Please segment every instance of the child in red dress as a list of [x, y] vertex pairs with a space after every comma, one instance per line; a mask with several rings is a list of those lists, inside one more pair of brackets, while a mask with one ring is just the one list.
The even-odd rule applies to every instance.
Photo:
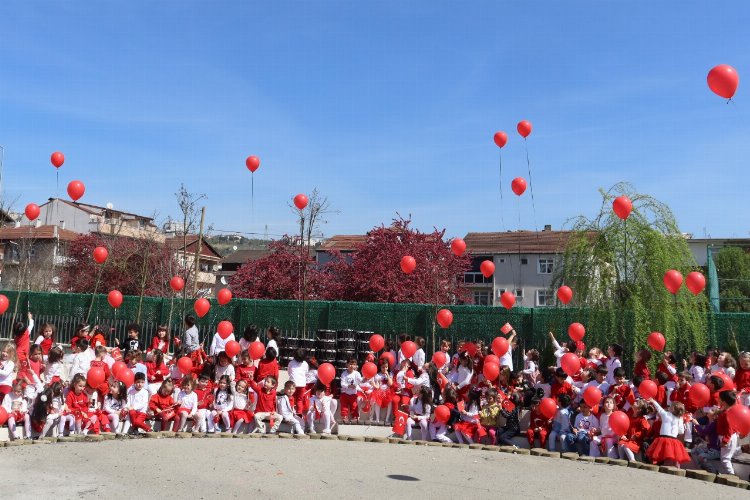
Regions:
[[173, 397], [174, 387], [172, 381], [167, 378], [161, 385], [156, 394], [152, 395], [149, 401], [149, 414], [161, 421], [161, 431], [171, 431], [173, 425], [177, 420], [177, 415], [176, 411], [178, 404], [176, 404]]
[[648, 404], [643, 400], [638, 400], [632, 409], [634, 413], [630, 419], [630, 425], [626, 435], [620, 437], [618, 444], [618, 452], [620, 459], [624, 459], [632, 462], [635, 461], [635, 454], [640, 452], [643, 443], [649, 433], [650, 425], [645, 416]]
[[684, 446], [677, 436], [684, 433], [683, 414], [686, 412], [683, 403], [675, 402], [671, 404], [668, 411], [663, 409], [653, 398], [648, 401], [655, 407], [661, 421], [659, 438], [658, 436], [647, 450], [647, 457], [655, 464], [673, 465], [679, 468], [681, 463], [686, 463], [692, 460], [686, 451]]

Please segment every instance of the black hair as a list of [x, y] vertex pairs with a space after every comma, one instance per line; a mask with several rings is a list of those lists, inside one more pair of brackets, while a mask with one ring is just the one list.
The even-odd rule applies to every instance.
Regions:
[[724, 387], [724, 380], [720, 377], [716, 375], [710, 375], [709, 380], [714, 387], [715, 390], [718, 390]]
[[695, 364], [696, 366], [700, 366], [701, 368], [705, 367], [706, 361], [706, 356], [698, 353], [696, 353], [698, 352], [694, 353], [695, 359]]
[[354, 357], [349, 357], [347, 360], [346, 364], [348, 365], [352, 363], [356, 364], [357, 363], [357, 359]]
[[535, 396], [530, 400], [530, 404], [531, 406], [535, 406], [539, 404], [541, 401], [541, 399], [540, 398]]
[[141, 381], [141, 380], [144, 381], [146, 380], [146, 375], [142, 372], [136, 372], [134, 378], [134, 382]]
[[638, 387], [640, 386], [641, 382], [645, 381], [644, 380], [644, 377], [639, 375], [633, 377], [632, 382], [633, 386], [637, 388]]
[[81, 351], [85, 351], [89, 346], [89, 341], [84, 338], [79, 338], [77, 342], [77, 346]]
[[667, 383], [669, 380], [669, 376], [664, 372], [657, 372], [656, 375], [656, 379], [659, 384], [659, 385], [663, 385]]
[[[124, 383], [120, 381], [115, 381], [113, 382], [118, 388], [118, 394], [117, 401], [124, 402], [127, 400], [127, 389]], [[105, 398], [113, 398], [113, 396], [108, 392]]]
[[198, 380], [210, 380], [210, 376], [206, 373], [201, 373], [198, 378], [200, 379]]
[[608, 370], [606, 366], [604, 365], [599, 365], [596, 369], [597, 374], [607, 375], [608, 374]]
[[422, 386], [420, 392], [420, 397], [422, 404], [423, 411], [427, 412], [427, 405], [432, 406], [433, 400], [433, 394], [431, 388], [427, 386]]
[[479, 409], [481, 396], [482, 395], [481, 391], [476, 389], [471, 389], [468, 394], [468, 400], [466, 404], [466, 410], [468, 411], [472, 405], [476, 407], [477, 411]]
[[737, 401], [737, 396], [735, 391], [724, 391], [719, 393], [719, 399], [729, 406], [734, 406]]
[[255, 341], [258, 337], [258, 330], [255, 324], [246, 326], [243, 332], [243, 339], [249, 342]]
[[558, 395], [558, 401], [559, 405], [561, 408], [565, 408], [569, 406], [571, 402], [571, 396], [565, 393], [563, 393]]
[[418, 336], [415, 338], [415, 342], [419, 348], [423, 348], [425, 346], [426, 342], [425, 338], [420, 336]]
[[615, 357], [619, 357], [618, 358], [622, 356], [623, 348], [622, 346], [616, 343], [614, 343], [609, 346], [611, 348], [615, 355]]
[[272, 380], [275, 386], [278, 382], [278, 379], [273, 375], [267, 375], [265, 378]]
[[272, 347], [268, 347], [265, 352], [264, 359], [268, 361], [271, 361], [277, 358], [277, 354], [276, 350]]
[[277, 344], [281, 341], [281, 334], [280, 330], [276, 327], [272, 326], [268, 328], [267, 332], [267, 336], [271, 339], [272, 339], [276, 340]]
[[62, 382], [56, 381], [51, 384], [40, 393], [37, 396], [34, 402], [31, 415], [32, 420], [36, 422], [44, 422], [48, 414], [49, 405], [52, 403], [52, 399], [56, 397], [62, 398], [63, 390]]
[[560, 367], [559, 367], [555, 369], [554, 376], [556, 377], [567, 378], [567, 375], [565, 371]]
[[57, 362], [61, 362], [63, 358], [64, 354], [63, 350], [59, 346], [55, 346], [50, 349], [48, 353], [47, 364], [51, 364]]
[[14, 337], [18, 337], [24, 334], [24, 333], [27, 329], [26, 324], [23, 322], [19, 321], [13, 324], [13, 333]]
[[41, 351], [41, 346], [38, 344], [32, 344], [30, 347], [29, 351], [29, 355], [33, 355], [36, 351]]
[[192, 315], [186, 315], [184, 319], [185, 324], [189, 327], [190, 327], [194, 326], [196, 322], [196, 318]]
[[127, 325], [126, 330], [126, 331], [131, 332], [129, 331], [134, 331], [138, 333], [140, 333], [140, 326], [136, 323], [131, 323]]
[[620, 367], [617, 367], [613, 372], [613, 376], [618, 378], [621, 377], [625, 377], [626, 373], [624, 368]]
[[156, 370], [164, 361], [164, 353], [159, 349], [155, 349], [152, 351], [153, 361], [156, 367]]
[[296, 387], [296, 385], [293, 381], [289, 380], [285, 383], [284, 388], [285, 391], [291, 387]]
[[307, 354], [307, 350], [303, 348], [298, 348], [295, 352], [293, 358], [297, 362], [301, 363], [306, 360]]

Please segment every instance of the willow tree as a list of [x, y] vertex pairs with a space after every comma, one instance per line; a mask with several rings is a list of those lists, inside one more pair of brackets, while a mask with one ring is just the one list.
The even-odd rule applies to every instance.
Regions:
[[[684, 287], [674, 296], [666, 290], [663, 281], [664, 272], [674, 268], [684, 275], [698, 268], [674, 216], [668, 206], [650, 196], [636, 192], [629, 183], [618, 183], [608, 191], [600, 190], [602, 201], [597, 215], [591, 219], [581, 215], [571, 221], [573, 231], [568, 240], [561, 265], [555, 277], [556, 286], [566, 284], [575, 291], [574, 305], [583, 308], [577, 312], [586, 322], [588, 340], [600, 345], [617, 341], [631, 353], [647, 345], [647, 337], [651, 331], [661, 331], [667, 340], [667, 348], [684, 355], [693, 350], [705, 350], [708, 338], [708, 302], [704, 293], [694, 296]], [[625, 221], [617, 217], [612, 208], [613, 199], [623, 194], [632, 200], [634, 210]]]

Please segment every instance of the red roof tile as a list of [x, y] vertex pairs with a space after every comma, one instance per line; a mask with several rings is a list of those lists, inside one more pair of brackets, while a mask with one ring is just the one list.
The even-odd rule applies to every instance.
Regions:
[[346, 251], [350, 251], [354, 250], [356, 246], [367, 241], [367, 235], [335, 235], [325, 241], [321, 246], [319, 250], [324, 251], [333, 250]]
[[[55, 239], [55, 225], [43, 225], [38, 227], [23, 226], [17, 227], [4, 227], [0, 228], [0, 240], [27, 239]], [[81, 234], [69, 230], [57, 228], [57, 234], [59, 239], [63, 241], [72, 241], [79, 237]]]
[[464, 238], [468, 251], [475, 254], [480, 253], [502, 254], [525, 253], [562, 253], [573, 231], [509, 231], [507, 232], [476, 232], [468, 233]]

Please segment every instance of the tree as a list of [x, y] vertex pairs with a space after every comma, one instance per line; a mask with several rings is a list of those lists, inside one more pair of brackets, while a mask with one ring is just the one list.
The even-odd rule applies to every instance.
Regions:
[[719, 290], [721, 310], [729, 312], [750, 312], [750, 253], [745, 249], [737, 247], [728, 247], [720, 250], [714, 257], [715, 263], [720, 285]]
[[181, 255], [177, 266], [175, 267], [176, 273], [184, 279], [186, 283], [182, 291], [183, 315], [185, 314], [184, 306], [188, 290], [191, 286], [195, 290], [197, 277], [194, 276], [194, 267], [196, 263], [196, 257], [193, 257], [192, 266], [187, 254], [188, 236], [195, 233], [198, 228], [199, 221], [201, 216], [200, 202], [207, 198], [205, 194], [191, 193], [184, 184], [180, 184], [179, 190], [175, 194], [182, 217], [182, 222], [175, 234], [182, 238], [182, 244]]
[[[646, 339], [651, 331], [657, 330], [665, 335], [669, 348], [685, 353], [694, 350], [705, 350], [707, 343], [707, 318], [708, 302], [704, 294], [695, 297], [683, 287], [674, 298], [665, 288], [662, 277], [667, 270], [676, 269], [684, 275], [696, 269], [697, 265], [671, 211], [666, 205], [647, 195], [637, 193], [628, 183], [619, 183], [606, 192], [601, 189], [602, 202], [599, 212], [592, 220], [582, 215], [573, 220], [572, 228], [574, 232], [568, 241], [562, 263], [554, 281], [556, 286], [566, 284], [575, 291], [575, 304], [592, 309], [586, 329], [599, 333], [606, 342], [618, 342], [632, 352], [646, 346]], [[632, 199], [634, 210], [626, 221], [618, 219], [612, 209], [612, 202], [621, 193]]]

